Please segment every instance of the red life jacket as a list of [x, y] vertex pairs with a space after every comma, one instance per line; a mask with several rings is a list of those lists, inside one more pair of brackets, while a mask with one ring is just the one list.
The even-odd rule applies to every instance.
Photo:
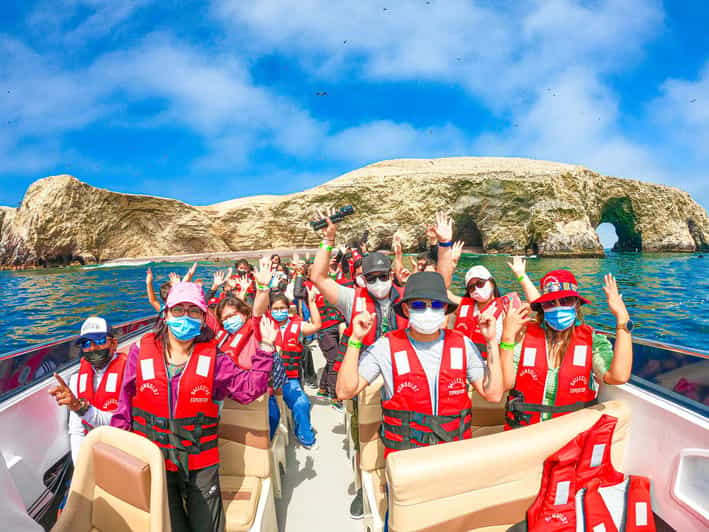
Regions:
[[178, 396], [175, 405], [175, 411], [171, 413], [170, 400], [170, 388], [162, 346], [152, 333], [142, 336], [136, 369], [136, 391], [132, 404], [133, 431], [153, 441], [161, 450], [166, 459], [166, 470], [179, 471], [186, 476], [189, 471], [202, 469], [219, 463], [219, 457], [217, 433], [219, 418], [219, 406], [212, 400], [216, 357], [216, 342], [195, 343], [193, 352], [179, 377]]
[[[614, 486], [624, 481], [624, 475], [614, 469], [611, 460], [611, 449], [613, 432], [617, 422], [617, 418], [603, 414], [590, 429], [579, 434], [563, 447], [545, 460], [539, 493], [527, 512], [528, 532], [576, 532], [577, 517], [576, 493], [580, 490], [586, 488], [583, 498], [583, 511], [587, 531], [617, 532], [606, 506], [598, 491], [598, 487]], [[626, 530], [654, 531], [654, 521], [650, 505], [649, 481], [642, 477], [631, 477], [628, 490]], [[602, 524], [605, 528], [593, 528]], [[639, 525], [644, 528], [632, 528]]]
[[[473, 341], [480, 352], [483, 358], [487, 359], [487, 343], [479, 328], [479, 318], [480, 314], [475, 314], [475, 309], [476, 301], [469, 297], [463, 297], [456, 311], [454, 329], [462, 333]], [[499, 298], [494, 299], [479, 312], [481, 313], [488, 309], [491, 305], [496, 304], [494, 315], [496, 320], [503, 312], [503, 307]]]
[[[322, 294], [318, 293], [315, 298], [315, 302], [321, 317], [322, 323], [320, 331], [338, 325], [344, 321], [344, 316], [334, 307], [327, 302]], [[306, 280], [303, 285], [310, 291], [314, 288], [312, 281]]]
[[222, 329], [221, 334], [217, 334], [218, 347], [226, 354], [242, 369], [251, 369], [251, 353], [245, 353], [244, 348], [252, 338], [254, 331], [254, 327], [253, 318], [249, 318], [235, 334], [231, 334]]
[[404, 330], [396, 330], [386, 334], [390, 344], [393, 378], [393, 396], [388, 400], [382, 402], [382, 424], [380, 432], [385, 449], [385, 458], [390, 452], [471, 438], [471, 400], [467, 393], [466, 353], [464, 336], [456, 331], [445, 330], [443, 350], [438, 379], [438, 412], [434, 414], [428, 380], [414, 348]]
[[527, 328], [518, 366], [514, 388], [510, 391], [506, 407], [506, 429], [538, 423], [541, 418], [541, 412], [550, 412], [554, 418], [597, 403], [597, 391], [590, 388], [590, 380], [594, 378], [592, 370], [592, 328], [586, 325], [580, 325], [574, 327], [567, 351], [563, 356], [558, 374], [558, 382], [555, 402], [553, 406], [543, 406], [543, 399], [548, 368], [546, 344], [544, 329], [531, 323]]
[[275, 345], [280, 349], [280, 354], [286, 374], [289, 379], [295, 378], [296, 379], [300, 378], [301, 364], [304, 347], [300, 340], [302, 325], [302, 320], [298, 317], [293, 317], [288, 321], [284, 330], [279, 330]]
[[[97, 390], [94, 390], [94, 367], [82, 357], [77, 378], [77, 397], [85, 399], [94, 407], [103, 411], [113, 412], [118, 406], [127, 356], [123, 353], [116, 353], [106, 368]], [[87, 431], [94, 427], [82, 420], [83, 425]]]

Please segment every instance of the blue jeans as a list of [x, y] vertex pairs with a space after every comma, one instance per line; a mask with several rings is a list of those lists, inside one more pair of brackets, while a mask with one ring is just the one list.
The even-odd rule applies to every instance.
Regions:
[[311, 405], [309, 399], [303, 390], [299, 379], [295, 378], [289, 378], [283, 386], [283, 397], [285, 402], [292, 412], [295, 426], [295, 430], [296, 436], [302, 445], [309, 446], [315, 444], [315, 436], [312, 429], [310, 415]]
[[273, 439], [275, 433], [279, 424], [280, 418], [280, 410], [277, 403], [276, 399], [273, 395], [269, 395], [269, 427], [270, 439]]

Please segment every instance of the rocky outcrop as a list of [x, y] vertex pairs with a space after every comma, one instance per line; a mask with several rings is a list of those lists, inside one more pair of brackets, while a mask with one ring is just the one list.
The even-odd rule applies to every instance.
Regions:
[[613, 223], [619, 237], [617, 249], [628, 250], [688, 252], [707, 249], [709, 242], [709, 220], [706, 213], [686, 192], [670, 187], [605, 176], [579, 166], [534, 160], [507, 158], [452, 158], [384, 161], [354, 171], [315, 188], [291, 195], [243, 198], [206, 207], [196, 207], [170, 199], [116, 193], [92, 187], [70, 176], [52, 176], [33, 183], [19, 208], [0, 210], [0, 264], [43, 264], [102, 261], [111, 258], [312, 246], [319, 242], [319, 236], [306, 224], [316, 211], [331, 206], [353, 205], [358, 213], [343, 223], [338, 238], [342, 242], [357, 238], [367, 228], [372, 246], [388, 247], [396, 230], [408, 250], [424, 247], [424, 226], [439, 209], [449, 212], [456, 221], [456, 237], [487, 252], [518, 253], [525, 251], [547, 256], [596, 256], [604, 254], [595, 229], [602, 222]]

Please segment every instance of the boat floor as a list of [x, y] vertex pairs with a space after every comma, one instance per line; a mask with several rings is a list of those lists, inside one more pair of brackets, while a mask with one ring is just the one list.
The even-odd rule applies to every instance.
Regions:
[[[316, 434], [318, 445], [315, 449], [307, 450], [299, 445], [294, 435], [290, 433], [287, 451], [287, 470], [282, 479], [282, 498], [275, 501], [280, 532], [299, 532], [311, 530], [336, 530], [340, 532], [363, 531], [362, 520], [354, 520], [349, 517], [349, 507], [355, 493], [353, 473], [346, 452], [346, 439], [344, 415], [329, 407], [329, 400], [317, 396], [315, 391], [304, 388], [311, 401], [311, 422]], [[324, 356], [315, 344], [312, 348], [314, 366], [320, 376], [325, 364]]]

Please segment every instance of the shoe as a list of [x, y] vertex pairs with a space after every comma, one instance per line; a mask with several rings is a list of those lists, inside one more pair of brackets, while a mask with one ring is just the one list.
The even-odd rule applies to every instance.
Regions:
[[350, 508], [350, 517], [353, 519], [362, 519], [364, 511], [363, 506], [362, 489], [360, 488], [352, 501]]
[[325, 397], [325, 398], [329, 397], [327, 390], [320, 388], [319, 388], [316, 395], [320, 397]]
[[312, 444], [308, 445], [304, 444], [304, 443], [299, 441], [300, 444], [304, 449], [309, 450], [315, 450], [319, 449], [319, 445], [317, 440], [318, 439], [314, 440]]
[[311, 390], [315, 390], [319, 389], [318, 385], [313, 382], [305, 382], [305, 387]]
[[330, 404], [331, 408], [340, 413], [344, 412], [344, 407], [342, 403], [342, 401], [332, 400], [331, 400]]

